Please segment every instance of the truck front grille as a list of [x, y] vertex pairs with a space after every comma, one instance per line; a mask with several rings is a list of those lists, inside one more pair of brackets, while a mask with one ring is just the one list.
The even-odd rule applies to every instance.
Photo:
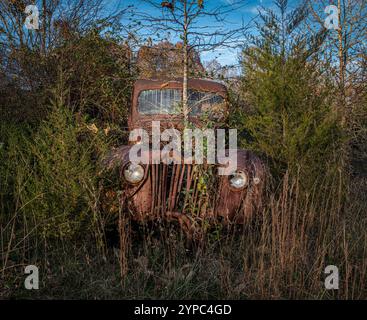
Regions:
[[151, 183], [152, 200], [151, 207], [152, 215], [157, 216], [163, 215], [167, 212], [184, 213], [200, 213], [203, 207], [208, 207], [208, 198], [206, 190], [200, 185], [200, 174], [198, 168], [200, 167], [190, 164], [173, 164], [169, 165], [160, 163], [161, 164], [153, 164], [149, 166], [149, 183]]

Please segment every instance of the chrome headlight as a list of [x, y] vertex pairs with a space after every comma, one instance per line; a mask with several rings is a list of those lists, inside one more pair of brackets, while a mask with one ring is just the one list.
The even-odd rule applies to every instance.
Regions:
[[141, 182], [143, 180], [145, 171], [144, 172], [144, 167], [138, 164], [135, 164], [131, 163], [127, 165], [124, 170], [124, 177], [129, 183], [134, 184]]
[[248, 179], [247, 174], [243, 171], [236, 171], [234, 174], [229, 177], [229, 181], [231, 186], [237, 189], [241, 189], [247, 186], [248, 184]]

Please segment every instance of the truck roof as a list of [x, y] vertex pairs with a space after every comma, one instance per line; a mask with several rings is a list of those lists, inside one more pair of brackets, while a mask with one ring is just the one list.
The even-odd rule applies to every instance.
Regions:
[[[182, 89], [183, 79], [181, 78], [176, 78], [174, 79], [140, 79], [136, 81], [134, 86], [134, 90], [139, 91], [153, 89], [161, 89], [165, 88], [176, 89]], [[198, 79], [190, 78], [188, 81], [188, 89], [195, 89], [199, 91], [216, 92], [226, 95], [227, 90], [225, 85], [216, 81], [211, 80], [207, 79]]]

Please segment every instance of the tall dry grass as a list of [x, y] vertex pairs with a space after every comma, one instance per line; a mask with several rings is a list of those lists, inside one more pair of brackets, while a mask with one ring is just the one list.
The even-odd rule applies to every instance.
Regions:
[[[120, 216], [120, 235], [122, 241], [112, 241], [105, 256], [101, 255], [97, 247], [85, 241], [79, 243], [66, 241], [39, 245], [31, 250], [24, 245], [27, 241], [24, 233], [23, 246], [15, 245], [19, 241], [8, 242], [16, 234], [10, 226], [1, 226], [2, 260], [15, 250], [26, 258], [2, 269], [2, 276], [6, 278], [7, 288], [2, 294], [7, 297], [80, 298], [155, 298], [178, 299], [200, 298], [257, 299], [367, 299], [367, 227], [366, 179], [360, 178], [351, 181], [347, 194], [344, 189], [344, 179], [340, 173], [326, 178], [308, 194], [301, 193], [301, 180], [286, 175], [276, 191], [269, 192], [265, 208], [252, 222], [244, 226], [215, 226], [204, 235], [204, 239], [188, 246], [185, 236], [176, 226], [162, 222], [155, 225], [135, 225], [125, 217]], [[42, 278], [39, 292], [29, 292], [22, 288], [23, 275], [21, 266], [31, 262], [40, 265]], [[338, 266], [340, 279], [339, 290], [326, 290], [324, 284], [326, 276], [324, 272], [327, 265]]]
[[[304, 174], [285, 174], [278, 184], [267, 190], [262, 211], [244, 226], [216, 224], [209, 227], [206, 223], [200, 241], [189, 242], [177, 225], [161, 221], [151, 225], [136, 225], [130, 219], [121, 203], [116, 200], [111, 211], [104, 205], [106, 190], [118, 188], [114, 197], [119, 194], [119, 184], [110, 177], [99, 177], [95, 161], [102, 152], [103, 139], [86, 129], [88, 123], [75, 123], [70, 113], [66, 125], [45, 124], [45, 129], [36, 135], [27, 129], [5, 126], [0, 128], [4, 144], [0, 152], [0, 297], [57, 298], [149, 298], [186, 299], [190, 298], [265, 299], [367, 299], [367, 196], [367, 178], [361, 175], [347, 178], [343, 171], [330, 168], [329, 172], [318, 176], [312, 189], [303, 180]], [[24, 266], [35, 263], [40, 269], [40, 291], [28, 291], [24, 289]], [[324, 285], [326, 265], [336, 265], [339, 269], [340, 281], [339, 290], [326, 290]], [[81, 166], [78, 150], [73, 150], [82, 137], [86, 145], [84, 161]], [[63, 114], [60, 110], [53, 119], [58, 123], [63, 121]], [[58, 232], [72, 225], [70, 233]]]

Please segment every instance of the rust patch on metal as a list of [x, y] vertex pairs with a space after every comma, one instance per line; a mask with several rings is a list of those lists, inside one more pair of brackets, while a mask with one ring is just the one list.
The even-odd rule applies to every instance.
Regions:
[[[203, 164], [199, 171], [198, 165], [181, 163], [168, 165], [163, 163], [153, 163], [151, 151], [149, 156], [150, 164], [145, 166], [144, 180], [137, 185], [131, 185], [123, 180], [123, 167], [129, 163], [128, 155], [131, 146], [123, 146], [111, 151], [104, 164], [109, 169], [116, 167], [121, 168], [121, 181], [124, 190], [122, 202], [126, 203], [133, 219], [140, 221], [159, 219], [178, 220], [182, 228], [191, 232], [193, 219], [221, 218], [226, 222], [244, 223], [261, 209], [263, 191], [265, 183], [265, 168], [259, 158], [251, 152], [246, 150], [237, 150], [237, 156], [238, 169], [246, 173], [248, 180], [248, 185], [240, 190], [236, 190], [230, 184], [228, 176], [215, 176], [210, 191], [203, 192], [200, 188], [200, 170], [209, 170], [208, 165]], [[140, 115], [137, 108], [138, 98], [141, 91], [166, 88], [177, 89], [182, 89], [182, 79], [174, 79], [172, 80], [139, 80], [135, 83], [131, 111], [129, 119], [129, 129], [140, 128], [150, 131], [152, 120], [161, 120], [161, 130], [171, 127], [182, 129], [182, 117], [169, 115]], [[225, 86], [216, 82], [198, 79], [190, 79], [188, 83], [189, 89], [217, 93], [226, 99], [227, 93]], [[196, 125], [201, 126], [197, 119], [190, 119]], [[217, 169], [212, 165], [212, 173]]]
[[[143, 115], [138, 112], [138, 99], [141, 92], [145, 90], [174, 89], [182, 90], [183, 83], [181, 78], [176, 79], [148, 80], [142, 79], [136, 81], [134, 87], [133, 91], [131, 112], [128, 120], [129, 130], [133, 130], [135, 128], [143, 128], [147, 130], [151, 130], [151, 121], [162, 121], [162, 130], [173, 127], [179, 129], [183, 129], [182, 122], [182, 116], [178, 115], [156, 114], [158, 115]], [[222, 84], [211, 80], [195, 79], [188, 79], [188, 89], [191, 89], [203, 92], [210, 92], [215, 93], [221, 96], [225, 99], [227, 99], [227, 92], [226, 87]], [[200, 128], [201, 123], [197, 117], [190, 117], [190, 121]]]

